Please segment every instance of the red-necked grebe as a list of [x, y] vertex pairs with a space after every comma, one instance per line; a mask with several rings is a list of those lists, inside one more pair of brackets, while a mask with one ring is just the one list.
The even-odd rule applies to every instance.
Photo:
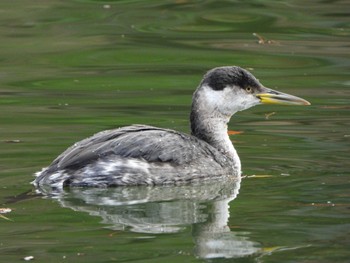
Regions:
[[215, 68], [207, 72], [193, 95], [193, 101], [190, 115], [191, 129], [191, 135], [186, 134], [172, 130], [143, 125], [136, 125], [100, 132], [88, 138], [74, 144], [55, 159], [50, 166], [37, 173], [37, 177], [32, 183], [38, 187], [51, 187], [55, 189], [61, 189], [65, 186], [83, 186], [100, 187], [130, 185], [159, 185], [187, 183], [211, 178], [230, 177], [239, 177], [241, 173], [241, 164], [238, 155], [229, 138], [227, 131], [227, 124], [233, 114], [259, 104], [304, 105], [311, 105], [308, 101], [300, 98], [264, 87], [251, 73], [239, 67], [233, 66]]

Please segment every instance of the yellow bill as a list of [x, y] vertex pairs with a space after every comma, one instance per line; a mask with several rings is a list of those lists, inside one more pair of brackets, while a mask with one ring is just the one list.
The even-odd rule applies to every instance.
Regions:
[[259, 98], [261, 103], [266, 104], [290, 105], [311, 105], [311, 103], [299, 97], [285, 93], [284, 93], [264, 87], [261, 93], [256, 94], [256, 97]]

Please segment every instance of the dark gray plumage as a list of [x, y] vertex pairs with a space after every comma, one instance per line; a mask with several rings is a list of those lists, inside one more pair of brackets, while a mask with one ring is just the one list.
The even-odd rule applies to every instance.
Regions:
[[[191, 182], [208, 177], [207, 171], [214, 169], [227, 173], [234, 173], [233, 167], [229, 165], [230, 159], [220, 153], [217, 149], [193, 136], [188, 135], [171, 130], [142, 125], [135, 125], [113, 130], [103, 131], [72, 146], [55, 159], [52, 164], [37, 177], [35, 181], [36, 185], [55, 185], [64, 177], [63, 185], [82, 186], [106, 186], [129, 185], [153, 185]], [[58, 172], [56, 171], [66, 171], [58, 178], [49, 176]], [[147, 162], [147, 174], [143, 165], [138, 162]], [[118, 167], [112, 166], [119, 161]], [[113, 167], [109, 171], [106, 166]], [[212, 174], [213, 178], [218, 175]], [[69, 174], [68, 178], [65, 174]]]
[[248, 86], [252, 87], [256, 89], [259, 89], [261, 85], [255, 77], [249, 72], [241, 68], [237, 67], [222, 67], [218, 68], [215, 68], [207, 72], [204, 76], [202, 81], [200, 85], [207, 85], [211, 87], [215, 90], [223, 90], [225, 87], [234, 85], [243, 89]]
[[179, 184], [221, 177], [235, 177], [240, 176], [241, 172], [240, 160], [227, 134], [227, 124], [234, 113], [261, 103], [308, 105], [307, 101], [294, 96], [275, 91], [262, 86], [252, 74], [241, 68], [233, 66], [212, 69], [204, 77], [194, 94], [190, 116], [192, 136], [172, 130], [142, 125], [137, 125], [100, 132], [73, 145], [54, 160], [50, 166], [37, 173], [37, 176], [33, 183], [39, 188], [61, 189], [65, 186], [89, 186], [100, 187], [124, 185], [152, 185]]

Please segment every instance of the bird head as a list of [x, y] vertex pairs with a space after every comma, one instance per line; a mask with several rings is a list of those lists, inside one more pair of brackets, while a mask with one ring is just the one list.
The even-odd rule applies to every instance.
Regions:
[[244, 110], [256, 105], [263, 104], [296, 105], [310, 105], [309, 102], [301, 98], [265, 87], [248, 71], [236, 66], [227, 66], [212, 69], [205, 74], [201, 83], [196, 93], [200, 93], [200, 95], [205, 101], [206, 110], [212, 112], [219, 112], [224, 115], [231, 116], [238, 111]]

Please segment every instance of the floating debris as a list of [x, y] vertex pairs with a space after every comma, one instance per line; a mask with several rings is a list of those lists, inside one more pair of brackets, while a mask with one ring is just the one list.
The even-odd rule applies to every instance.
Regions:
[[272, 112], [270, 113], [266, 113], [265, 115], [265, 119], [268, 120], [270, 116], [272, 116], [276, 114], [276, 112]]
[[253, 175], [245, 176], [248, 178], [268, 178], [273, 177], [273, 175], [269, 175], [265, 174], [267, 175]]
[[238, 131], [228, 130], [228, 135], [234, 135], [241, 134], [244, 132], [242, 131]]
[[253, 33], [253, 37], [254, 36], [258, 38], [258, 43], [261, 44], [279, 44], [279, 42], [272, 40], [267, 40], [260, 35], [256, 33]]
[[329, 207], [340, 206], [344, 205], [342, 206], [346, 206], [349, 204], [335, 204], [329, 201], [326, 203], [311, 203], [311, 206], [320, 207]]
[[22, 141], [18, 139], [13, 139], [15, 140], [5, 140], [2, 142], [7, 143], [19, 143]]
[[12, 209], [8, 208], [0, 208], [0, 214], [3, 214], [8, 213], [12, 211]]
[[28, 261], [35, 259], [34, 258], [34, 256], [27, 256], [23, 258], [23, 260]]
[[342, 105], [340, 106], [322, 106], [319, 108], [328, 109], [350, 109], [350, 106], [346, 105]]
[[0, 208], [0, 218], [10, 221], [12, 221], [11, 219], [3, 215], [4, 214], [9, 213], [13, 210], [9, 208]]

